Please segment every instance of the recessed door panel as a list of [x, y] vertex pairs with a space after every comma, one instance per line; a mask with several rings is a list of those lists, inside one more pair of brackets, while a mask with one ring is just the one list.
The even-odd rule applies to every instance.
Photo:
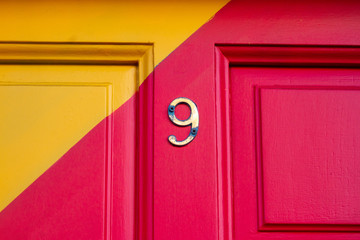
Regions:
[[[295, 232], [304, 231], [306, 236], [316, 239], [351, 239], [358, 235], [360, 223], [360, 161], [360, 128], [358, 123], [360, 114], [359, 102], [360, 98], [360, 70], [354, 69], [249, 67], [231, 67], [230, 72], [230, 100], [231, 146], [232, 150], [235, 232], [240, 235], [254, 235], [260, 239], [279, 238], [304, 239], [304, 233], [299, 234]], [[313, 234], [309, 232], [323, 232], [323, 234]], [[334, 231], [347, 233], [330, 233]]]
[[[142, 211], [138, 210], [138, 205], [142, 202], [135, 197], [142, 194], [139, 188], [139, 168], [152, 171], [141, 164], [138, 152], [146, 153], [147, 146], [139, 144], [143, 132], [140, 128], [140, 107], [142, 98], [135, 94], [141, 81], [148, 75], [152, 68], [151, 45], [87, 44], [22, 44], [1, 44], [0, 77], [0, 208], [0, 239], [37, 239], [48, 238], [50, 233], [52, 239], [109, 239], [110, 234], [119, 239], [130, 239], [140, 231], [135, 223], [141, 218]], [[141, 116], [147, 117], [146, 111], [142, 111]], [[141, 197], [148, 203], [150, 198]]]
[[355, 87], [348, 88], [336, 87], [315, 87], [298, 88], [291, 86], [285, 86], [274, 88], [259, 87], [257, 93], [260, 100], [255, 106], [260, 118], [256, 119], [257, 128], [262, 130], [258, 138], [261, 154], [260, 162], [262, 171], [259, 178], [262, 182], [263, 202], [263, 214], [264, 224], [351, 224], [356, 225], [360, 223], [360, 174], [359, 170], [360, 148], [360, 129], [358, 125], [360, 114], [360, 105], [354, 103], [360, 102], [360, 91]]

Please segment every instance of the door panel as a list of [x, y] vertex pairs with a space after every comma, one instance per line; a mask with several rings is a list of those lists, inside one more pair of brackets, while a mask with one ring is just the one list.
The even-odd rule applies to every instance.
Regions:
[[[226, 83], [218, 83], [223, 101], [227, 101], [228, 111], [223, 111], [229, 122], [229, 149], [232, 157], [224, 155], [230, 162], [224, 163], [220, 166], [227, 177], [232, 176], [230, 194], [224, 190], [225, 184], [220, 181], [221, 190], [233, 201], [230, 207], [225, 206], [226, 198], [220, 199], [220, 209], [227, 210], [230, 218], [233, 212], [234, 235], [236, 239], [333, 239], [358, 239], [360, 235], [360, 161], [360, 129], [359, 125], [360, 107], [357, 103], [360, 99], [360, 69], [344, 67], [356, 64], [357, 59], [342, 61], [333, 54], [339, 49], [320, 49], [328, 53], [325, 61], [319, 56], [314, 55], [319, 49], [315, 47], [312, 55], [309, 47], [305, 59], [301, 59], [304, 48], [272, 47], [263, 48], [262, 54], [251, 57], [246, 56], [247, 51], [258, 52], [260, 47], [223, 47], [223, 52], [230, 51], [226, 67], [230, 73], [222, 72], [225, 76], [219, 77], [218, 81], [228, 81], [228, 90], [224, 87]], [[328, 65], [343, 65], [344, 68], [328, 67], [322, 67]], [[289, 59], [283, 60], [287, 52]], [[224, 168], [231, 164], [229, 171]], [[226, 110], [226, 103], [221, 106]], [[235, 60], [234, 55], [240, 57]], [[256, 59], [256, 63], [251, 62]]]
[[[359, 107], [360, 93], [356, 85], [349, 88], [335, 87], [329, 81], [330, 86], [321, 87], [297, 88], [293, 86], [281, 86], [273, 88], [259, 87], [257, 91], [259, 102], [254, 106], [260, 117], [255, 120], [257, 129], [261, 129], [257, 145], [262, 147], [256, 151], [261, 151], [261, 172], [259, 177], [262, 182], [263, 219], [265, 224], [347, 224], [358, 225], [360, 221], [360, 178], [359, 169], [360, 129], [358, 125], [360, 114]], [[340, 76], [335, 71], [330, 76], [337, 77], [358, 78], [360, 72], [352, 71], [340, 71]], [[316, 70], [323, 73], [321, 78], [325, 81], [329, 78], [324, 69]], [[311, 70], [305, 81], [313, 82], [314, 74]], [[287, 79], [291, 77], [276, 73], [278, 79]], [[234, 70], [233, 75], [243, 75], [242, 73]], [[297, 75], [300, 70], [292, 69]], [[266, 69], [263, 73], [268, 77]]]
[[[133, 94], [139, 89], [140, 80], [151, 73], [153, 65], [152, 45], [86, 44], [35, 44], [19, 43], [17, 44], [0, 44], [0, 98], [0, 113], [1, 117], [0, 136], [0, 201], [2, 210], [0, 216], [0, 239], [36, 239], [49, 238], [48, 234], [52, 235], [51, 239], [109, 239], [110, 234], [121, 239], [132, 239], [139, 228], [136, 223], [145, 210], [139, 210], [138, 204], [151, 205], [151, 197], [144, 197], [140, 185], [143, 178], [152, 186], [142, 173], [142, 178], [136, 178], [141, 172], [135, 168], [151, 170], [141, 164], [147, 159], [147, 145], [151, 146], [151, 140], [145, 146], [139, 139], [146, 139], [139, 117], [148, 118], [147, 111], [151, 111], [152, 106], [146, 105], [146, 111], [143, 102], [152, 103], [146, 97]], [[138, 200], [137, 196], [141, 197], [145, 202]], [[122, 111], [116, 111], [122, 105]]]

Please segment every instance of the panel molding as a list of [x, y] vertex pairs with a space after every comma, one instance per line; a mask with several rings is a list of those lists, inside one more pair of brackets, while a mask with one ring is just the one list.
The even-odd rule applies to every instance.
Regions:
[[[135, 169], [128, 169], [128, 171], [133, 172], [134, 176], [135, 194], [135, 213], [134, 232], [136, 239], [153, 239], [153, 233], [153, 115], [153, 76], [151, 76], [149, 86], [144, 91], [139, 91], [139, 87], [145, 79], [153, 73], [154, 65], [153, 44], [139, 43], [82, 43], [22, 42], [0, 42], [0, 65], [104, 65], [128, 65], [137, 67], [136, 85], [135, 124], [137, 128], [135, 131], [136, 138]], [[105, 186], [104, 239], [111, 239], [112, 231], [111, 227], [112, 223], [112, 183], [113, 175], [112, 156], [113, 126], [114, 128], [112, 111], [114, 111], [113, 106], [112, 83], [104, 82], [0, 82], [0, 86], [75, 86], [106, 87], [108, 96], [106, 100], [109, 106], [107, 109], [108, 115], [106, 119], [107, 144], [105, 170]]]
[[[234, 229], [235, 224], [234, 220], [233, 181], [231, 149], [230, 106], [229, 98], [230, 94], [230, 79], [229, 72], [231, 66], [278, 67], [319, 67], [356, 68], [360, 68], [360, 47], [356, 46], [322, 46], [300, 45], [237, 45], [215, 44], [215, 73], [216, 107], [217, 157], [218, 226], [219, 235], [218, 240], [228, 240], [233, 239]], [[344, 224], [282, 224], [266, 223], [264, 218], [262, 185], [261, 143], [259, 136], [261, 130], [257, 127], [255, 130], [256, 148], [256, 161], [257, 169], [255, 169], [257, 181], [258, 231], [268, 232], [275, 231], [280, 231], [292, 232], [301, 231], [318, 232], [322, 231], [333, 232], [360, 232], [360, 225]], [[255, 94], [258, 89], [254, 89], [255, 95], [254, 104], [256, 105], [259, 101], [259, 94]], [[255, 111], [255, 118], [259, 119], [259, 111]], [[309, 86], [298, 86], [298, 88], [309, 88]], [[344, 87], [343, 89], [353, 89], [353, 87]]]
[[334, 91], [338, 90], [343, 91], [360, 91], [360, 86], [339, 86], [325, 85], [321, 86], [307, 85], [279, 85], [275, 86], [267, 85], [256, 85], [254, 88], [254, 96], [255, 104], [254, 109], [255, 113], [256, 145], [256, 152], [257, 178], [258, 182], [257, 183], [258, 190], [257, 192], [259, 228], [260, 231], [328, 231], [360, 232], [360, 224], [318, 224], [296, 223], [291, 224], [266, 222], [265, 217], [265, 209], [264, 204], [265, 200], [264, 193], [264, 173], [262, 149], [263, 145], [262, 124], [261, 108], [262, 110], [261, 99], [261, 90], [292, 90], [299, 91], [303, 90], [322, 91], [322, 90], [329, 91], [329, 90]]
[[153, 44], [99, 43], [61, 43], [39, 42], [17, 42], [13, 43], [9, 42], [3, 43], [0, 42], [0, 64], [65, 64], [78, 65], [134, 65], [139, 68], [138, 75], [138, 79], [137, 88], [145, 78], [153, 71], [154, 67]]

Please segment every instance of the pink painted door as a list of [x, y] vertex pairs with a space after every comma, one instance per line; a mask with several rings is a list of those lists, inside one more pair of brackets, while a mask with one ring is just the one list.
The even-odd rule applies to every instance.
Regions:
[[[359, 3], [354, 1], [323, 3], [319, 1], [299, 1], [290, 3], [285, 1], [232, 1], [177, 49], [155, 69], [154, 142], [154, 239], [210, 239], [229, 240], [302, 239], [333, 240], [360, 239], [360, 128], [358, 123], [360, 119], [360, 55]], [[167, 109], [171, 101], [178, 97], [187, 97], [194, 101], [198, 108], [200, 120], [197, 137], [185, 147], [173, 147], [166, 138], [172, 134], [183, 140], [189, 133], [189, 129], [176, 126], [168, 119]], [[174, 113], [183, 120], [189, 113], [179, 107]]]

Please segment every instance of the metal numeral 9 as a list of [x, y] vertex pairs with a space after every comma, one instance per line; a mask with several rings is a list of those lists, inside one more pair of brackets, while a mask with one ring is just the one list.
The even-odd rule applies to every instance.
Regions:
[[[177, 141], [176, 137], [174, 135], [170, 135], [168, 138], [169, 142], [175, 146], [184, 146], [188, 144], [194, 139], [197, 134], [199, 126], [199, 116], [197, 107], [195, 103], [191, 100], [187, 98], [183, 97], [179, 97], [179, 98], [174, 99], [170, 104], [168, 108], [168, 115], [170, 119], [174, 124], [178, 126], [183, 127], [191, 125], [191, 128], [189, 136], [184, 140], [182, 141]], [[191, 113], [190, 112], [190, 117], [186, 120], [179, 120], [175, 115], [175, 109], [177, 105], [183, 103], [189, 106]]]

